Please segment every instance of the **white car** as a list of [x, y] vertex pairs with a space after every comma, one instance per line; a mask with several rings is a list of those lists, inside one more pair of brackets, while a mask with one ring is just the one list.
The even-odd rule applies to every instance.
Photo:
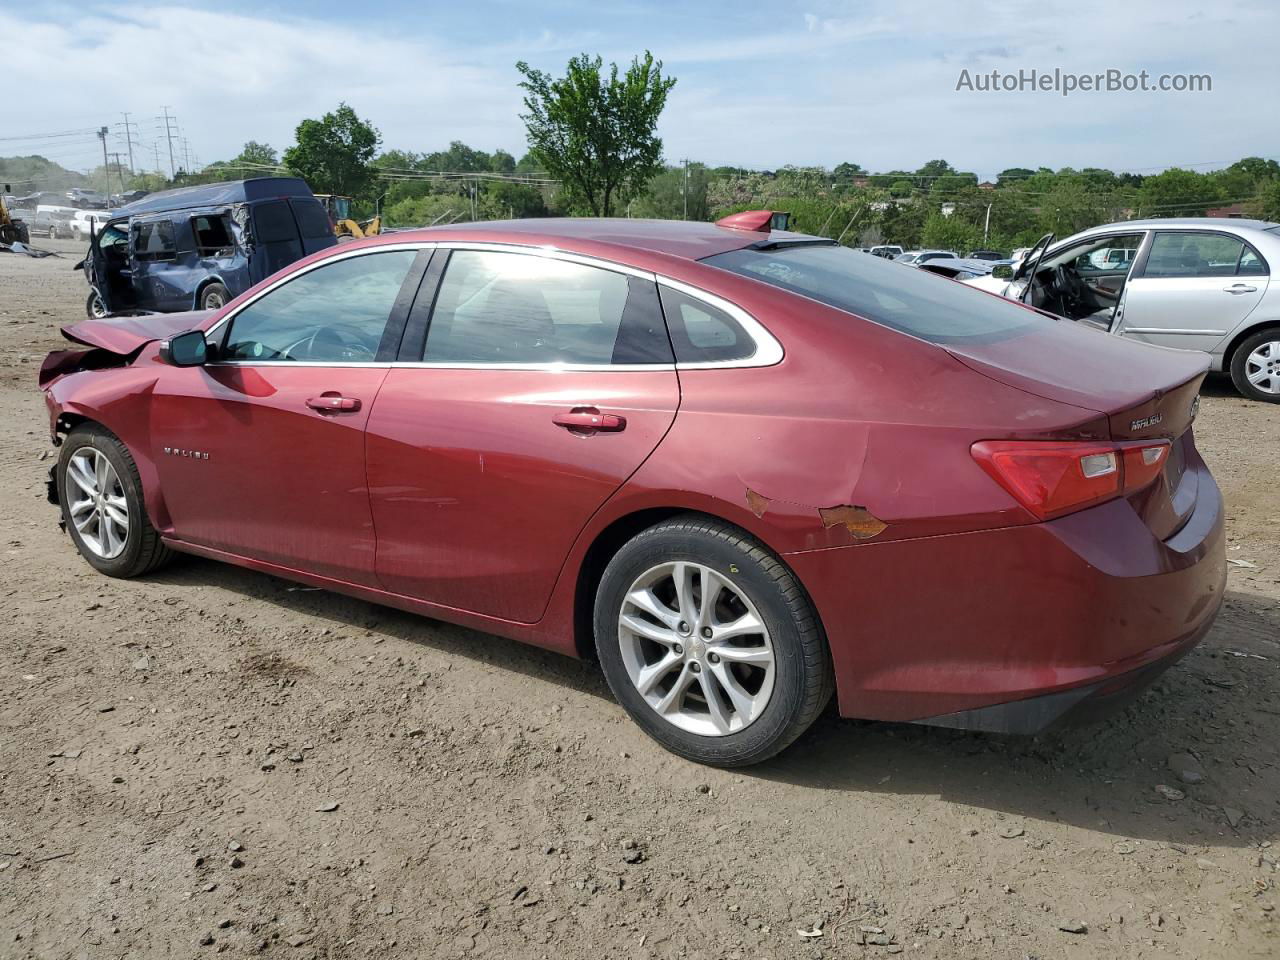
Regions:
[[70, 226], [72, 235], [77, 241], [88, 240], [91, 232], [100, 233], [105, 224], [114, 216], [113, 211], [103, 210], [79, 210], [71, 217]]
[[1107, 332], [1166, 347], [1200, 350], [1211, 355], [1211, 368], [1230, 374], [1238, 392], [1251, 399], [1280, 403], [1280, 287], [1270, 290], [1271, 265], [1280, 270], [1280, 224], [1257, 220], [1212, 218], [1172, 218], [1112, 223], [1095, 227], [1055, 243], [1048, 234], [1013, 268], [995, 271], [990, 282], [963, 281]]
[[944, 250], [914, 250], [901, 253], [893, 258], [894, 262], [905, 263], [915, 265], [937, 259], [948, 258], [958, 258], [956, 252]]

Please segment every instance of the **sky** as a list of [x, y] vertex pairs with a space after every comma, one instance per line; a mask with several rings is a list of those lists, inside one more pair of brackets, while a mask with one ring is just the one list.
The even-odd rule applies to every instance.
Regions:
[[[109, 150], [125, 152], [123, 112], [135, 123], [135, 167], [168, 167], [161, 115], [165, 106], [176, 119], [177, 148], [203, 163], [233, 157], [247, 139], [287, 148], [298, 122], [346, 102], [381, 131], [384, 147], [429, 153], [456, 139], [485, 150], [526, 151], [516, 60], [558, 74], [571, 56], [585, 51], [624, 64], [648, 48], [677, 80], [659, 126], [666, 158], [762, 169], [855, 162], [870, 170], [913, 169], [936, 157], [988, 178], [1009, 167], [1101, 167], [1147, 173], [1175, 165], [1207, 170], [1246, 156], [1280, 157], [1280, 5], [1273, 0], [1074, 2], [833, 0], [698, 2], [471, 0], [463, 4], [418, 0], [221, 1], [216, 4], [0, 0], [0, 28], [9, 82], [0, 98], [0, 155], [40, 153], [78, 170], [101, 163], [101, 144], [88, 130], [110, 126]], [[1035, 71], [1209, 74], [1210, 92], [985, 92], [956, 89], [964, 75]]]

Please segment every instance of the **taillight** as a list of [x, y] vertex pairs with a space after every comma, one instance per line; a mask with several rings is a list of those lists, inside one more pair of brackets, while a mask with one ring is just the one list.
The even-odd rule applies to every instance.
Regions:
[[972, 454], [980, 466], [1029, 511], [1040, 519], [1050, 519], [1139, 490], [1156, 479], [1164, 465], [1170, 448], [1169, 441], [1112, 444], [1107, 443], [1025, 441], [983, 441], [973, 445]]

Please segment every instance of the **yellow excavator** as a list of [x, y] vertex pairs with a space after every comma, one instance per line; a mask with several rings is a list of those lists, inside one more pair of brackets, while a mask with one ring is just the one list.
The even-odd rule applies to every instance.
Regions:
[[4, 193], [0, 195], [0, 243], [9, 244], [16, 242], [29, 243], [29, 228], [23, 220], [11, 217], [3, 195], [11, 193], [11, 188], [9, 184], [4, 184]]
[[325, 208], [334, 227], [335, 235], [340, 239], [346, 238], [359, 239], [379, 234], [381, 230], [381, 219], [380, 214], [368, 220], [358, 222], [351, 218], [352, 197], [319, 194], [315, 196]]

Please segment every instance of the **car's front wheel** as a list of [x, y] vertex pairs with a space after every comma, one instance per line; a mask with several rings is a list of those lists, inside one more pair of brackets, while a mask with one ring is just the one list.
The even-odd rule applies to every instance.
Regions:
[[1258, 332], [1245, 339], [1233, 352], [1230, 372], [1234, 384], [1239, 392], [1248, 398], [1265, 402], [1280, 403], [1280, 328], [1272, 327]]
[[85, 424], [74, 428], [64, 441], [56, 469], [56, 483], [65, 525], [80, 553], [95, 569], [109, 576], [127, 578], [147, 573], [164, 563], [171, 554], [150, 522], [145, 509], [142, 485], [134, 460], [123, 443], [108, 431], [97, 425]]
[[607, 565], [598, 588], [595, 609], [595, 636], [598, 655], [612, 692], [641, 728], [666, 748], [693, 761], [719, 766], [741, 766], [763, 761], [786, 747], [812, 724], [830, 697], [834, 685], [826, 639], [808, 598], [792, 574], [777, 557], [743, 530], [710, 518], [688, 514], [649, 528], [625, 544]]

